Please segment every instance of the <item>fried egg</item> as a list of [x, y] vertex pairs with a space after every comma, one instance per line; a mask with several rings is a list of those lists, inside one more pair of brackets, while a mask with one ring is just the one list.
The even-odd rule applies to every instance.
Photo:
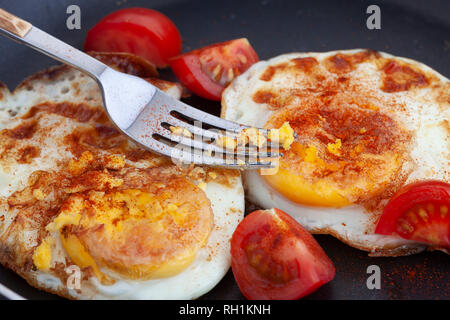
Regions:
[[[239, 171], [226, 170], [194, 166], [178, 167], [169, 159], [142, 149], [126, 139], [110, 122], [103, 109], [100, 91], [94, 81], [75, 70], [61, 65], [26, 79], [12, 94], [2, 84], [0, 95], [0, 262], [22, 276], [33, 286], [72, 299], [194, 299], [211, 290], [222, 278], [230, 267], [229, 241], [236, 226], [243, 219], [244, 195]], [[181, 98], [182, 86], [155, 78], [156, 72], [150, 65], [133, 56], [120, 54], [94, 54], [100, 59], [119, 70], [141, 76], [176, 98]]]
[[371, 255], [395, 256], [420, 252], [428, 245], [392, 236], [374, 235], [375, 226], [389, 198], [405, 184], [426, 179], [449, 181], [449, 125], [450, 83], [448, 79], [421, 63], [379, 52], [358, 49], [323, 53], [292, 53], [259, 62], [234, 80], [224, 92], [222, 98], [222, 117], [254, 127], [277, 128], [288, 122], [296, 134], [296, 139], [284, 153], [275, 172], [247, 171], [243, 176], [247, 200], [262, 208], [278, 208], [290, 214], [311, 232], [330, 234], [357, 248], [369, 251]]

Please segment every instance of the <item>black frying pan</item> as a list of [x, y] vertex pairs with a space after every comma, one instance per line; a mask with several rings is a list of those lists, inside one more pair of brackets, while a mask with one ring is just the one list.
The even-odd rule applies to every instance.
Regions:
[[[260, 0], [254, 1], [232, 0], [223, 1], [175, 0], [20, 0], [0, 0], [0, 6], [74, 46], [81, 48], [87, 31], [103, 16], [120, 8], [138, 6], [153, 8], [161, 11], [170, 17], [178, 27], [184, 40], [183, 49], [187, 51], [212, 43], [246, 36], [262, 59], [289, 52], [316, 51], [357, 48], [370, 48], [418, 60], [430, 66], [450, 78], [450, 1], [440, 0], [409, 1], [405, 0], [379, 1], [336, 0], [290, 1]], [[329, 236], [316, 236], [318, 240], [335, 264], [337, 272], [334, 280], [305, 299], [450, 299], [450, 257], [440, 252], [427, 252], [412, 256], [395, 258], [370, 258], [366, 253], [347, 246]], [[0, 38], [0, 79], [12, 89], [28, 75], [55, 64], [54, 60], [4, 38]], [[58, 297], [33, 288], [13, 272], [0, 267], [0, 282], [26, 298], [33, 299], [57, 299]], [[243, 299], [230, 271], [216, 287], [202, 298], [206, 299]], [[82, 30], [69, 31], [66, 27], [66, 7], [71, 4], [80, 5], [82, 13]], [[366, 26], [366, 9], [372, 3], [381, 7], [381, 30], [368, 30]], [[369, 290], [366, 285], [367, 277], [367, 267], [374, 264], [381, 268], [381, 290]], [[215, 114], [219, 113], [219, 104], [192, 97], [186, 102]], [[163, 76], [172, 77], [169, 71], [164, 71]]]

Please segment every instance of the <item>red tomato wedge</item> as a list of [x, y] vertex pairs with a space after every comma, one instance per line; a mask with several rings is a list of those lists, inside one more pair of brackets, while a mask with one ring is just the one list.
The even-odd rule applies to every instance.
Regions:
[[278, 209], [258, 210], [245, 217], [234, 232], [231, 242], [232, 270], [240, 290], [247, 299], [256, 300], [289, 300], [298, 299], [311, 293], [334, 278], [335, 270], [333, 264], [326, 254], [310, 233], [286, 213]]
[[439, 181], [424, 181], [405, 186], [395, 195], [390, 199], [381, 216], [376, 227], [375, 233], [386, 235], [397, 235], [403, 238], [427, 243], [439, 248], [450, 248], [450, 213], [448, 212], [450, 205], [450, 184]]
[[181, 39], [179, 31], [171, 20], [163, 14], [154, 10], [143, 8], [127, 8], [111, 13], [99, 21], [88, 33], [84, 46], [85, 51], [112, 52], [125, 52], [135, 54], [144, 58], [153, 63], [160, 68], [168, 65], [168, 59], [181, 53]]
[[173, 71], [182, 84], [195, 94], [204, 98], [217, 101], [221, 101], [221, 96], [224, 89], [234, 78], [248, 69], [253, 64], [258, 61], [258, 56], [246, 38], [242, 38], [221, 43], [214, 44], [203, 48], [192, 51], [174, 58], [170, 59], [170, 65]]

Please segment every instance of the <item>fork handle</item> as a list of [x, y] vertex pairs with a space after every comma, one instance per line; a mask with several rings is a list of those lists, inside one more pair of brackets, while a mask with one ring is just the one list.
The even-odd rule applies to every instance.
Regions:
[[0, 8], [0, 28], [1, 28], [15, 35], [23, 38], [32, 27], [32, 25], [26, 21], [23, 20], [19, 18]]
[[30, 23], [17, 17], [6, 11], [0, 8], [0, 33], [17, 42], [22, 43], [63, 63], [68, 64], [89, 75], [98, 81], [101, 75], [108, 67], [101, 62], [71, 46], [58, 39], [35, 27]]

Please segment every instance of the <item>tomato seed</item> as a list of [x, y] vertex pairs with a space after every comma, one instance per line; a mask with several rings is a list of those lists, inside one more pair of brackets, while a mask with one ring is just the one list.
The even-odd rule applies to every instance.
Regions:
[[213, 73], [214, 78], [217, 82], [219, 79], [219, 77], [221, 69], [221, 65], [219, 63], [214, 69], [212, 73]]
[[403, 219], [400, 218], [398, 221], [398, 231], [401, 233], [407, 232], [408, 233], [412, 233], [410, 232], [414, 231], [414, 227], [407, 221]]
[[440, 209], [441, 216], [444, 218], [447, 214], [448, 212], [448, 207], [446, 206], [441, 206]]
[[242, 62], [241, 63], [245, 64], [247, 63], [247, 59], [245, 55], [241, 54], [237, 54], [238, 59]]
[[421, 208], [418, 210], [418, 214], [426, 223], [428, 220], [428, 215], [425, 209]]
[[407, 216], [405, 217], [409, 219], [407, 220], [410, 220], [413, 224], [417, 224], [419, 221], [416, 215], [413, 211], [408, 211], [405, 216]]
[[230, 81], [232, 81], [234, 77], [234, 73], [232, 68], [228, 69], [228, 74], [227, 74], [229, 82]]

